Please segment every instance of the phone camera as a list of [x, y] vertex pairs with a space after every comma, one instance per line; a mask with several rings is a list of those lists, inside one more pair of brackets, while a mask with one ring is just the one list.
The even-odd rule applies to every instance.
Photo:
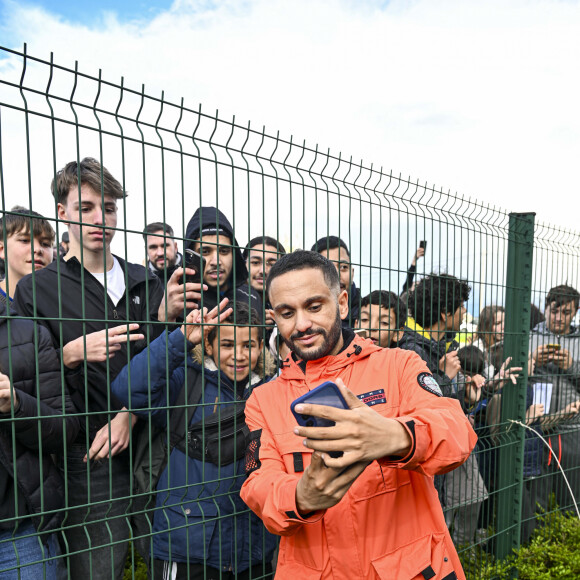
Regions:
[[314, 420], [311, 418], [306, 421], [306, 426], [309, 427], [313, 427], [314, 425]]

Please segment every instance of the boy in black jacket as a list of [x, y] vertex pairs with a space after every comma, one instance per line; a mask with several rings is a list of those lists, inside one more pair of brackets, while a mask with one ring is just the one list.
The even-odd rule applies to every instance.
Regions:
[[[164, 329], [156, 321], [174, 317], [176, 312], [183, 311], [184, 287], [165, 303], [160, 280], [140, 265], [130, 264], [112, 254], [110, 247], [117, 226], [117, 201], [126, 195], [121, 185], [96, 159], [86, 158], [79, 163], [71, 162], [58, 172], [51, 188], [57, 201], [59, 219], [68, 224], [70, 245], [68, 252], [62, 259], [35, 273], [36, 279], [26, 275], [18, 284], [14, 304], [20, 315], [38, 318], [51, 332], [54, 344], [60, 351], [64, 367], [76, 371], [67, 376], [72, 399], [81, 416], [81, 432], [63, 460], [68, 479], [66, 547], [70, 553], [68, 565], [70, 578], [112, 579], [122, 577], [131, 529], [131, 511], [140, 509], [135, 500], [131, 502], [130, 463], [127, 449], [131, 432], [136, 420], [110, 391], [110, 383], [133, 355], [140, 351]], [[138, 548], [146, 558], [144, 545]]]

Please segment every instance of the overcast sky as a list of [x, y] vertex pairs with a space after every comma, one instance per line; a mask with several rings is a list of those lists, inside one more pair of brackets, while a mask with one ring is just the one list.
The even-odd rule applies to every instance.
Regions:
[[46, 58], [52, 50], [58, 63], [72, 66], [76, 59], [82, 71], [94, 73], [101, 67], [104, 78], [117, 82], [123, 75], [127, 85], [138, 89], [143, 82], [151, 95], [164, 89], [169, 100], [184, 97], [192, 107], [201, 102], [207, 110], [220, 109], [220, 116], [236, 115], [268, 130], [297, 138], [379, 167], [514, 211], [536, 211], [538, 219], [578, 230], [580, 147], [580, 2], [559, 0], [456, 0], [379, 1], [315, 0], [177, 0], [172, 4], [158, 0], [75, 2], [44, 0], [37, 2], [1, 0], [0, 45], [19, 49], [27, 41], [29, 54]]

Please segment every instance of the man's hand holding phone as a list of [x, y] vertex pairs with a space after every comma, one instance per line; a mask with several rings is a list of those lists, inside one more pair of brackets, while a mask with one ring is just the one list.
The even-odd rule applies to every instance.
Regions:
[[174, 322], [178, 318], [183, 316], [184, 308], [188, 311], [198, 308], [202, 290], [207, 292], [208, 288], [206, 284], [196, 283], [184, 282], [184, 276], [195, 276], [195, 270], [188, 268], [177, 268], [168, 281], [165, 294], [158, 311], [158, 320], [166, 322]]
[[[410, 450], [412, 442], [407, 430], [396, 420], [384, 417], [361, 401], [348, 389], [339, 377], [335, 382], [349, 409], [341, 409], [323, 405], [302, 403], [295, 407], [296, 412], [334, 422], [335, 426], [321, 427], [314, 427], [299, 426], [294, 429], [295, 434], [305, 438], [304, 445], [309, 448], [322, 453], [326, 465], [342, 468], [359, 461], [369, 462], [387, 456], [406, 456]], [[344, 455], [339, 458], [332, 458], [327, 454], [331, 451], [343, 451]]]
[[546, 344], [540, 346], [534, 351], [533, 356], [538, 366], [542, 366], [550, 362], [551, 362], [559, 367], [563, 370], [567, 370], [572, 366], [573, 360], [568, 350], [561, 348], [561, 345], [557, 344]]
[[[397, 420], [384, 417], [361, 401], [347, 388], [341, 379], [336, 379], [335, 383], [348, 407], [347, 409], [341, 409], [330, 406], [306, 403], [298, 403], [294, 409], [296, 413], [336, 423], [332, 426], [299, 426], [294, 429], [295, 434], [304, 438], [304, 445], [314, 451], [311, 463], [298, 484], [296, 492], [297, 507], [302, 513], [327, 508], [338, 503], [356, 479], [373, 460], [388, 456], [405, 456], [409, 453], [412, 443], [411, 438], [406, 429]], [[330, 457], [330, 452], [344, 451], [341, 457]]]

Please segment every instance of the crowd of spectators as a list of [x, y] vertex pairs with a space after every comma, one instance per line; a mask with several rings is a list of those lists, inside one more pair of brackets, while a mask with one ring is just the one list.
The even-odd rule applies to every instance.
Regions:
[[[59, 218], [68, 229], [54, 252], [55, 234], [47, 219], [19, 206], [4, 214], [0, 227], [0, 254], [6, 270], [0, 285], [0, 417], [0, 576], [8, 578], [122, 578], [130, 540], [157, 578], [251, 578], [272, 576], [276, 541], [238, 495], [246, 476], [245, 458], [235, 439], [250, 444], [248, 432], [234, 430], [233, 444], [218, 442], [215, 454], [174, 442], [154, 484], [154, 507], [147, 493], [135, 494], [131, 448], [138, 437], [151, 437], [151, 425], [168, 433], [173, 424], [171, 409], [189, 403], [193, 410], [185, 422], [190, 434], [196, 425], [225, 427], [258, 387], [273, 378], [296, 352], [292, 342], [280, 334], [267, 289], [267, 276], [286, 250], [280, 241], [264, 233], [240, 247], [229, 219], [216, 207], [199, 207], [190, 219], [182, 243], [169, 224], [150, 222], [142, 232], [148, 259], [145, 267], [127, 262], [110, 251], [117, 224], [117, 203], [125, 194], [119, 182], [93, 158], [66, 164], [51, 183]], [[426, 255], [424, 242], [414, 253], [401, 294], [379, 288], [361, 297], [347, 244], [335, 235], [319, 238], [310, 249], [333, 263], [347, 301], [341, 324], [379, 348], [411, 351], [427, 365], [430, 379], [419, 385], [439, 396], [456, 400], [480, 438], [475, 451], [456, 469], [432, 478], [455, 545], [469, 545], [484, 538], [494, 515], [494, 493], [498, 488], [498, 443], [501, 432], [501, 394], [525, 382], [526, 424], [535, 430], [526, 432], [522, 537], [526, 542], [537, 524], [536, 510], [547, 509], [553, 493], [558, 506], [569, 507], [573, 500], [550, 453], [545, 452], [539, 438], [544, 436], [567, 473], [574, 497], [580, 497], [580, 442], [577, 419], [580, 408], [580, 330], [574, 325], [580, 295], [571, 285], [557, 285], [546, 294], [543, 315], [533, 304], [528, 368], [514, 367], [505, 345], [505, 309], [501, 304], [486, 305], [479, 315], [477, 333], [467, 345], [457, 341], [471, 291], [468, 281], [436, 272], [418, 278], [418, 261]], [[183, 392], [198, 382], [195, 401]]]

